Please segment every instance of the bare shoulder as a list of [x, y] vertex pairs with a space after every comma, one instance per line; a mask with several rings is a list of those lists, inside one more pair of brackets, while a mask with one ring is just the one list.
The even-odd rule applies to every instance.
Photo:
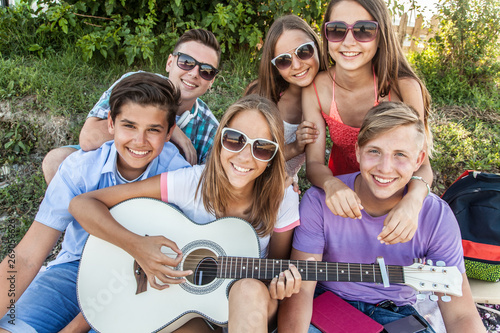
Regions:
[[422, 117], [424, 113], [424, 105], [423, 100], [422, 89], [418, 81], [413, 78], [407, 78], [401, 78], [398, 82], [401, 94], [402, 101], [409, 105], [413, 107], [418, 111]]
[[422, 96], [422, 90], [420, 85], [418, 81], [413, 78], [407, 77], [403, 78], [400, 78], [398, 82], [404, 100], [406, 94], [406, 96], [414, 95], [420, 96]]

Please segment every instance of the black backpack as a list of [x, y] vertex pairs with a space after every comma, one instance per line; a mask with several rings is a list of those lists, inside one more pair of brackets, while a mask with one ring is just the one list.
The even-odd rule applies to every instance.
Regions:
[[500, 277], [500, 175], [467, 170], [445, 192], [441, 197], [449, 204], [457, 219], [461, 230], [463, 249], [467, 276], [471, 278], [490, 281], [498, 281]]

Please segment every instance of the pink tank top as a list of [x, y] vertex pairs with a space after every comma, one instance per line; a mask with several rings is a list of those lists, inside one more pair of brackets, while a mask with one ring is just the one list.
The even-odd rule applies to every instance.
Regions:
[[[322, 115], [328, 127], [331, 140], [332, 140], [332, 147], [329, 159], [328, 165], [334, 176], [351, 173], [359, 171], [359, 164], [356, 159], [355, 150], [355, 145], [360, 129], [344, 124], [339, 114], [335, 100], [335, 82], [333, 84], [332, 102], [331, 105], [329, 115], [325, 114], [322, 109], [315, 83], [313, 80], [313, 84]], [[374, 80], [375, 106], [379, 104], [378, 95], [376, 76], [373, 70]], [[335, 73], [332, 79], [335, 81]], [[390, 102], [390, 92], [388, 98]]]

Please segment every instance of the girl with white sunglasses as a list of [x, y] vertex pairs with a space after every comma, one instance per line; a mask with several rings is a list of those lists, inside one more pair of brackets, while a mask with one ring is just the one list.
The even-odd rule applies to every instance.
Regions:
[[[313, 123], [320, 132], [318, 139], [306, 147], [306, 168], [307, 176], [311, 183], [325, 190], [327, 205], [334, 214], [352, 218], [361, 218], [362, 207], [358, 196], [334, 176], [359, 171], [359, 166], [355, 157], [355, 142], [364, 118], [370, 108], [382, 101], [401, 101], [415, 108], [425, 123], [427, 135], [427, 150], [431, 151], [432, 139], [427, 121], [430, 111], [430, 95], [407, 61], [394, 33], [388, 10], [383, 0], [331, 0], [327, 8], [321, 30], [323, 58], [330, 66], [327, 71], [319, 73], [312, 84], [303, 90], [302, 103], [305, 121]], [[417, 218], [425, 197], [429, 192], [433, 177], [428, 156], [408, 186], [408, 194], [389, 214], [384, 223], [385, 227], [377, 237], [382, 242], [388, 244], [408, 241], [412, 238], [418, 226]], [[332, 145], [328, 166], [325, 163], [326, 131], [328, 127]]]
[[303, 120], [302, 109], [302, 88], [306, 87], [311, 84], [318, 72], [327, 68], [320, 54], [320, 42], [318, 36], [304, 20], [295, 15], [286, 15], [276, 20], [269, 29], [263, 47], [258, 79], [250, 84], [246, 93], [256, 93], [269, 99], [276, 103], [284, 122], [285, 140], [285, 156], [287, 163], [287, 172], [297, 183], [298, 179], [296, 175], [305, 161], [305, 149], [306, 145], [314, 142], [319, 134], [314, 124]]
[[[71, 202], [70, 212], [89, 233], [114, 244], [124, 244], [123, 249], [133, 256], [145, 272], [151, 287], [158, 289], [168, 288], [168, 284], [181, 284], [193, 272], [171, 269], [181, 263], [182, 255], [174, 240], [163, 236], [152, 235], [145, 237], [130, 232], [113, 219], [107, 208], [134, 197], [144, 197], [155, 198], [176, 205], [188, 218], [199, 224], [206, 224], [216, 219], [229, 216], [242, 218], [251, 224], [259, 237], [261, 257], [288, 259], [290, 254], [293, 229], [299, 224], [298, 195], [291, 187], [285, 188], [286, 175], [284, 154], [283, 123], [275, 104], [265, 98], [255, 95], [248, 95], [230, 106], [222, 118], [206, 165], [168, 172], [141, 182], [108, 188], [104, 191], [94, 191], [78, 197]], [[291, 266], [267, 284], [259, 280], [249, 278], [236, 281], [229, 290], [229, 331], [240, 331], [265, 332], [275, 321], [279, 300], [292, 295], [300, 290], [300, 274], [295, 266]], [[210, 331], [209, 327], [200, 317], [190, 321], [180, 328], [184, 331], [199, 332]], [[168, 257], [159, 252], [162, 246], [169, 247], [177, 255], [176, 259]], [[156, 279], [162, 281], [165, 285], [158, 284]]]

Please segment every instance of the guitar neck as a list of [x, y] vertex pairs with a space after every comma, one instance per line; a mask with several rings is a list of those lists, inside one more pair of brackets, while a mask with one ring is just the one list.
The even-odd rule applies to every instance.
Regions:
[[[361, 282], [382, 283], [382, 278], [379, 266], [376, 264], [343, 263], [293, 260], [264, 259], [240, 257], [225, 257], [218, 257], [217, 274], [218, 278], [234, 279], [251, 278], [262, 280], [270, 280], [275, 277], [288, 268], [290, 264], [295, 265], [301, 274], [302, 280], [309, 281]], [[386, 265], [390, 283], [405, 283], [404, 277], [403, 266]]]

